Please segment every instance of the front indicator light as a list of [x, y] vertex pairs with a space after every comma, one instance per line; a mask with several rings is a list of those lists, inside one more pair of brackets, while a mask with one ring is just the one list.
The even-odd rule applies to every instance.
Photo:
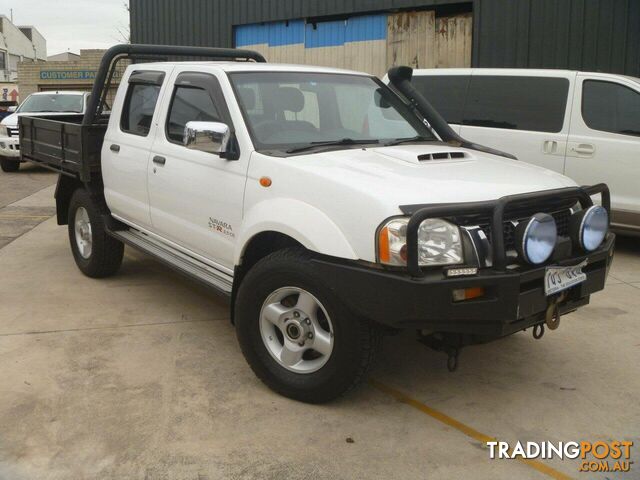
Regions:
[[479, 298], [485, 296], [485, 291], [483, 287], [470, 287], [472, 288], [458, 289], [453, 290], [452, 295], [454, 302], [459, 302]]
[[541, 264], [548, 260], [552, 253], [556, 245], [557, 239], [557, 228], [555, 220], [551, 215], [543, 213], [537, 213], [527, 221], [523, 221], [518, 224], [516, 228], [516, 249], [520, 257], [530, 264]]
[[601, 206], [593, 206], [585, 210], [580, 211], [572, 215], [570, 222], [570, 234], [573, 241], [579, 247], [588, 252], [595, 250], [602, 244], [607, 233], [609, 221], [607, 210]]
[[407, 221], [404, 219], [396, 219], [390, 221], [380, 230], [378, 240], [378, 253], [379, 261], [385, 265], [398, 266], [406, 266], [407, 255], [406, 238]]

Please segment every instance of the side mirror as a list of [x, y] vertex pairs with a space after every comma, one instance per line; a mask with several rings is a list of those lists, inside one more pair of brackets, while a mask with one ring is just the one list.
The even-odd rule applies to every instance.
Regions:
[[229, 150], [231, 136], [231, 132], [229, 126], [220, 122], [196, 121], [190, 121], [186, 124], [184, 132], [183, 143], [186, 148], [224, 156]]
[[15, 106], [9, 106], [7, 109], [7, 111], [8, 113], [12, 113], [16, 112], [17, 108], [17, 106], [13, 105]]

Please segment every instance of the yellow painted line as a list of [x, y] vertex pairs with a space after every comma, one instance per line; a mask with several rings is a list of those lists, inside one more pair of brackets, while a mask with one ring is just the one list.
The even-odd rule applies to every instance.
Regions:
[[[489, 436], [419, 401], [392, 387], [386, 385], [372, 378], [369, 383], [378, 390], [393, 397], [398, 401], [414, 408], [444, 424], [459, 431], [469, 437], [481, 443], [485, 446], [488, 441], [496, 441], [496, 438]], [[517, 458], [517, 460], [546, 475], [557, 480], [570, 480], [573, 478], [556, 470], [541, 462], [536, 460]]]

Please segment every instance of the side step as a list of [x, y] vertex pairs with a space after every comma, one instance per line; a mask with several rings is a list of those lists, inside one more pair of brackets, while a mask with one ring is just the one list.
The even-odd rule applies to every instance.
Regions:
[[142, 233], [132, 230], [109, 231], [110, 235], [119, 240], [154, 257], [175, 270], [207, 285], [214, 288], [225, 295], [229, 296], [232, 291], [232, 287], [233, 277], [217, 270], [183, 253], [161, 243]]

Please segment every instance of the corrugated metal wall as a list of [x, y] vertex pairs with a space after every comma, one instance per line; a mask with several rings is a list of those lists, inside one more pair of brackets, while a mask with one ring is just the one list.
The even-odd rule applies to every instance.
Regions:
[[612, 72], [640, 76], [640, 0], [517, 0], [513, 1], [479, 0], [474, 11], [475, 19], [480, 26], [474, 47], [478, 66], [489, 67], [567, 68], [578, 70]]
[[[487, 67], [520, 67], [565, 68], [614, 72], [640, 76], [640, 0], [470, 0], [473, 10], [473, 26], [472, 65]], [[451, 9], [464, 2], [448, 0], [130, 0], [132, 41], [140, 43], [155, 43], [224, 46], [233, 46], [233, 26], [292, 19], [353, 14], [375, 13], [421, 8]]]

